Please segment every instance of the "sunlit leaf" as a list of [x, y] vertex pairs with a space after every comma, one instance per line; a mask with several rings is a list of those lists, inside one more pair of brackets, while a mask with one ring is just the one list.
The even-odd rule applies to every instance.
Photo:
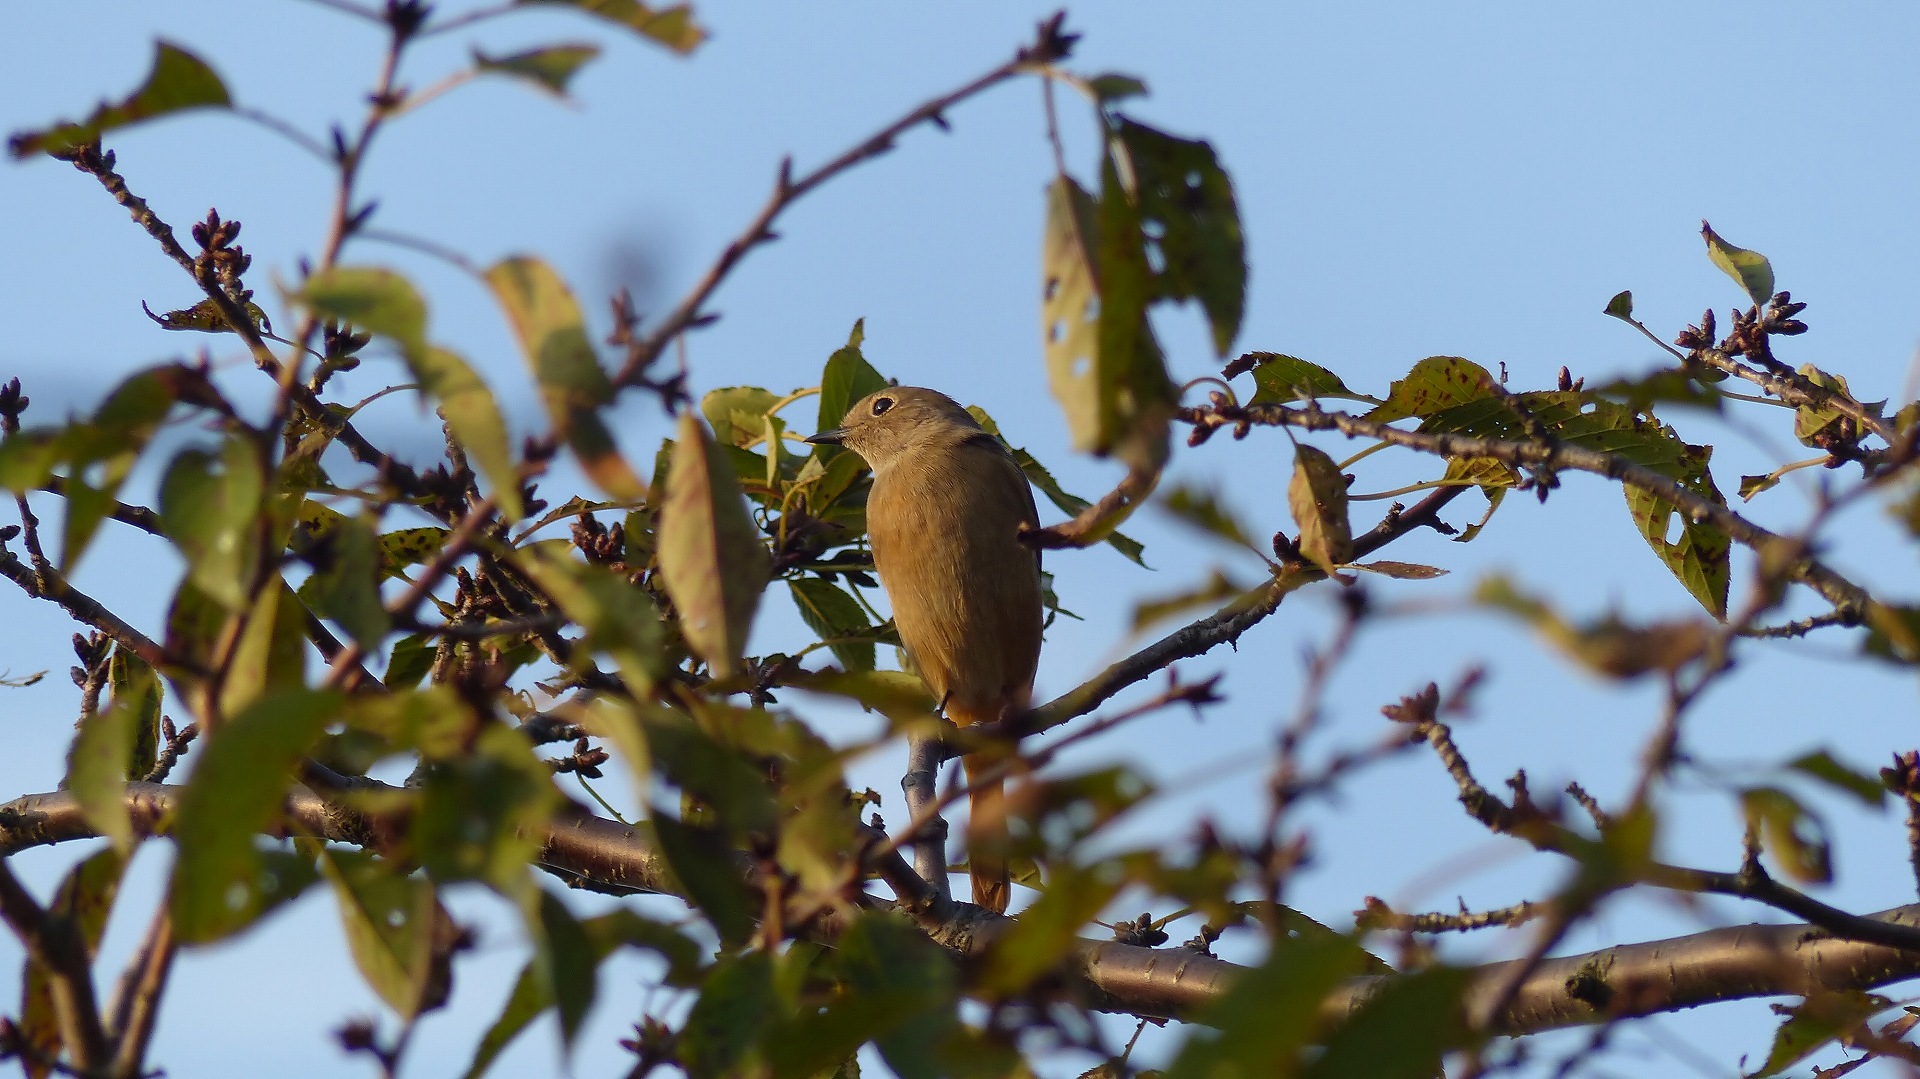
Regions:
[[259, 554], [254, 525], [266, 484], [252, 443], [235, 435], [224, 440], [218, 453], [190, 447], [175, 457], [161, 484], [159, 511], [161, 526], [187, 560], [190, 579], [210, 597], [232, 610], [246, 605], [247, 589]]
[[851, 671], [870, 670], [875, 666], [875, 652], [872, 634], [874, 628], [860, 603], [836, 585], [820, 577], [795, 577], [788, 581], [790, 593], [804, 621], [831, 649], [844, 668]]
[[1768, 259], [1758, 253], [1732, 245], [1716, 234], [1709, 224], [1703, 220], [1701, 230], [1711, 261], [1741, 285], [1756, 306], [1765, 306], [1774, 291], [1774, 275]]
[[1132, 178], [1155, 299], [1197, 299], [1208, 317], [1217, 354], [1225, 356], [1238, 332], [1244, 307], [1246, 271], [1244, 241], [1231, 181], [1208, 142], [1178, 138], [1126, 118], [1117, 118], [1111, 133], [1124, 150]]
[[[171, 331], [192, 331], [210, 333], [231, 333], [236, 332], [212, 298], [206, 298], [188, 308], [155, 314], [148, 310], [149, 318], [163, 329]], [[255, 330], [272, 333], [271, 323], [263, 309], [250, 300], [241, 305], [249, 317]]]
[[374, 652], [392, 625], [383, 605], [379, 587], [381, 563], [381, 540], [368, 520], [358, 517], [345, 517], [314, 556], [316, 570], [299, 588], [299, 596], [316, 615], [336, 621], [365, 650]]
[[1251, 404], [1286, 404], [1296, 401], [1322, 398], [1367, 399], [1349, 390], [1339, 376], [1323, 367], [1292, 356], [1268, 352], [1249, 352], [1239, 357], [1238, 364], [1251, 364], [1256, 388]]
[[770, 560], [725, 456], [699, 419], [688, 412], [681, 417], [659, 525], [659, 564], [664, 586], [673, 601], [685, 639], [718, 678], [736, 675], [751, 623], [770, 570]]
[[86, 120], [76, 123], [62, 123], [43, 130], [16, 133], [9, 138], [9, 150], [17, 160], [41, 151], [57, 153], [94, 140], [105, 132], [180, 111], [205, 107], [230, 107], [232, 98], [216, 73], [196, 56], [166, 41], [156, 42], [153, 64], [145, 82], [129, 96], [117, 102], [102, 102]]
[[1630, 290], [1623, 290], [1612, 297], [1608, 302], [1603, 313], [1609, 316], [1624, 320], [1631, 321], [1633, 317], [1633, 297]]
[[439, 1005], [446, 991], [446, 951], [453, 928], [449, 914], [439, 903], [432, 883], [365, 851], [323, 850], [319, 864], [332, 886], [350, 951], [367, 985], [404, 1019]]
[[622, 26], [677, 53], [688, 54], [700, 45], [706, 37], [706, 31], [695, 22], [691, 5], [684, 3], [658, 8], [632, 0], [513, 0], [519, 6], [551, 6], [570, 7]]
[[1410, 417], [1428, 417], [1479, 399], [1500, 397], [1505, 392], [1494, 377], [1479, 365], [1460, 357], [1435, 356], [1420, 360], [1403, 378], [1392, 383], [1387, 400], [1364, 415], [1367, 420], [1382, 422]]
[[212, 941], [249, 923], [272, 895], [261, 895], [261, 883], [268, 873], [254, 836], [268, 830], [278, 812], [297, 763], [345, 702], [337, 693], [300, 690], [267, 696], [227, 722], [196, 751], [195, 773], [181, 796], [172, 831], [178, 852], [169, 894], [175, 932], [185, 942]]
[[1352, 557], [1352, 536], [1348, 510], [1347, 483], [1336, 462], [1322, 450], [1304, 443], [1296, 446], [1295, 463], [1288, 490], [1289, 507], [1300, 531], [1298, 545], [1302, 554], [1329, 575]]
[[262, 589], [248, 616], [242, 636], [234, 650], [220, 699], [223, 714], [235, 715], [263, 695], [298, 688], [306, 684], [305, 669], [308, 646], [305, 634], [305, 608], [284, 581], [275, 579]]
[[486, 277], [513, 327], [538, 383], [555, 432], [565, 439], [591, 480], [615, 499], [630, 500], [644, 496], [645, 486], [624, 458], [598, 411], [613, 401], [614, 389], [599, 360], [588, 335], [580, 308], [564, 281], [545, 262], [529, 257], [512, 257], [488, 269]]
[[1894, 1002], [1884, 997], [1855, 990], [1820, 993], [1786, 1009], [1787, 1017], [1776, 1030], [1769, 1054], [1761, 1068], [1747, 1075], [1747, 1079], [1758, 1079], [1779, 1075], [1825, 1046], [1857, 1030], [1874, 1015], [1894, 1006]]

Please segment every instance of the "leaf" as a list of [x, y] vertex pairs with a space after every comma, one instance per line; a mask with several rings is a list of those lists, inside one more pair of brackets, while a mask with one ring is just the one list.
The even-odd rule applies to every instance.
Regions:
[[1637, 412], [1648, 412], [1651, 406], [1658, 403], [1671, 403], [1718, 413], [1723, 411], [1723, 396], [1720, 391], [1699, 381], [1685, 367], [1660, 368], [1636, 379], [1621, 379], [1587, 390], [1590, 395], [1622, 402]]
[[1135, 77], [1118, 73], [1106, 73], [1087, 79], [1087, 86], [1102, 103], [1110, 103], [1130, 97], [1147, 95], [1148, 90], [1144, 82]]
[[133, 723], [133, 743], [125, 774], [127, 780], [143, 780], [153, 768], [157, 759], [164, 688], [152, 667], [117, 643], [109, 663], [109, 683], [113, 707], [127, 707], [135, 712]]
[[[832, 353], [822, 370], [816, 431], [823, 431], [840, 426], [851, 406], [873, 392], [886, 387], [889, 382], [864, 358], [861, 348], [864, 338], [864, 318], [854, 324], [846, 345]], [[824, 444], [815, 449], [817, 454], [824, 452], [823, 461], [840, 450], [835, 446]]]
[[796, 577], [788, 580], [790, 592], [803, 620], [831, 649], [847, 671], [871, 671], [875, 666], [874, 629], [864, 609], [856, 599], [827, 580], [816, 577]]
[[[1725, 620], [1731, 573], [1731, 538], [1726, 531], [1710, 521], [1694, 521], [1664, 500], [1638, 488], [1626, 487], [1625, 494], [1631, 516], [1650, 546], [1692, 595], [1716, 619]], [[1704, 454], [1712, 452], [1706, 447], [1699, 447], [1702, 457], [1698, 471], [1679, 482], [1710, 500], [1724, 506], [1724, 499], [1705, 467]], [[1683, 521], [1680, 540], [1671, 544], [1666, 538], [1675, 515]]]
[[535, 966], [547, 984], [559, 1021], [563, 1054], [568, 1053], [596, 995], [599, 954], [582, 927], [560, 898], [542, 889], [539, 899], [538, 932], [534, 934], [536, 947]]
[[1331, 577], [1336, 567], [1349, 561], [1352, 555], [1351, 525], [1348, 516], [1347, 484], [1335, 461], [1321, 449], [1299, 443], [1296, 447], [1295, 465], [1288, 492], [1289, 507], [1300, 530], [1298, 545], [1303, 555]]
[[[63, 920], [78, 935], [89, 958], [96, 955], [124, 873], [126, 858], [112, 847], [97, 851], [71, 868], [62, 879], [47, 913]], [[15, 1033], [28, 1052], [17, 1057], [30, 1079], [43, 1079], [52, 1072], [44, 1063], [60, 1057], [63, 1042], [50, 982], [45, 970], [29, 958], [25, 960], [22, 975], [22, 1001]]]
[[399, 571], [408, 566], [425, 563], [438, 553], [449, 533], [448, 529], [436, 525], [393, 530], [379, 536], [380, 567], [383, 577], [399, 576]]
[[757, 909], [755, 895], [747, 889], [739, 864], [723, 835], [714, 829], [689, 824], [656, 814], [650, 822], [662, 855], [686, 898], [706, 915], [723, 942], [735, 944], [743, 941], [752, 933]]
[[1403, 378], [1392, 383], [1387, 400], [1367, 413], [1364, 418], [1377, 423], [1412, 417], [1425, 418], [1474, 401], [1504, 396], [1505, 391], [1487, 370], [1461, 357], [1435, 356], [1420, 360]]
[[1161, 507], [1186, 524], [1231, 543], [1250, 550], [1257, 555], [1261, 553], [1250, 537], [1247, 529], [1221, 500], [1217, 491], [1181, 485], [1166, 493], [1161, 500]]
[[1519, 591], [1505, 577], [1495, 576], [1482, 581], [1475, 593], [1475, 602], [1520, 616], [1566, 655], [1596, 673], [1612, 678], [1630, 678], [1650, 673], [1677, 671], [1702, 656], [1710, 645], [1710, 631], [1704, 623], [1689, 620], [1656, 622], [1642, 626], [1629, 624], [1611, 615], [1580, 625], [1573, 625], [1544, 601]]
[[[967, 410], [986, 431], [1001, 439], [1034, 487], [1040, 490], [1057, 508], [1070, 517], [1074, 517], [1091, 506], [1092, 502], [1064, 490], [1050, 472], [1027, 451], [1010, 445], [993, 419], [979, 406], [968, 406]], [[1143, 559], [1143, 544], [1115, 530], [1108, 533], [1103, 541], [1134, 563], [1147, 569]]]
[[1603, 313], [1608, 316], [1631, 322], [1633, 318], [1633, 297], [1630, 290], [1623, 290], [1612, 297], [1608, 302]]
[[316, 615], [336, 621], [365, 652], [374, 653], [392, 626], [385, 610], [379, 588], [381, 561], [381, 537], [376, 536], [372, 522], [362, 517], [343, 517], [315, 558], [316, 570], [299, 588], [299, 597]]
[[551, 780], [551, 770], [534, 755], [527, 738], [508, 726], [489, 723], [466, 751], [441, 761], [429, 772], [412, 820], [412, 852], [435, 881], [480, 880], [527, 909], [537, 900], [527, 867], [541, 849], [546, 824], [563, 799]]
[[1347, 563], [1344, 568], [1365, 571], [1401, 580], [1425, 580], [1432, 579], [1449, 574], [1448, 570], [1428, 565], [1386, 560], [1379, 560], [1368, 563]]
[[387, 269], [344, 267], [326, 270], [312, 276], [294, 298], [321, 315], [344, 321], [393, 341], [413, 377], [438, 404], [455, 436], [494, 489], [492, 495], [506, 520], [515, 521], [523, 515], [519, 479], [505, 425], [491, 392], [464, 360], [450, 351], [429, 345], [426, 335], [427, 308], [408, 280]]
[[187, 560], [189, 578], [207, 595], [232, 611], [246, 605], [248, 587], [259, 555], [253, 529], [266, 484], [252, 443], [232, 435], [224, 440], [218, 455], [195, 447], [181, 451], [170, 465], [161, 484], [159, 512], [161, 527]]
[[627, 28], [644, 37], [683, 55], [690, 53], [704, 41], [707, 32], [694, 22], [691, 6], [683, 3], [664, 8], [656, 8], [631, 0], [513, 0], [517, 6], [563, 6], [573, 8]]
[[514, 330], [538, 383], [555, 432], [565, 438], [591, 480], [616, 500], [634, 500], [645, 496], [646, 487], [620, 453], [614, 437], [599, 416], [599, 410], [611, 403], [616, 393], [590, 341], [579, 306], [563, 280], [545, 262], [529, 257], [514, 257], [495, 264], [485, 275]]
[[601, 55], [599, 47], [590, 43], [550, 46], [492, 58], [475, 48], [472, 53], [475, 70], [483, 74], [499, 74], [519, 79], [565, 99], [571, 81], [584, 66]]
[[1760, 1079], [1781, 1074], [1823, 1047], [1857, 1030], [1874, 1015], [1894, 1006], [1894, 1002], [1884, 997], [1855, 990], [1822, 992], [1804, 999], [1801, 1004], [1784, 1009], [1789, 1017], [1776, 1029], [1768, 1057], [1760, 1069], [1747, 1075], [1747, 1079]]
[[[1843, 434], [1854, 421], [1837, 408], [1830, 406], [1803, 405], [1796, 409], [1794, 431], [1796, 439], [1806, 446], [1825, 449], [1834, 438]], [[1851, 397], [1851, 392], [1844, 377], [1831, 375], [1810, 364], [1805, 364], [1796, 370], [1808, 383], [1820, 389], [1845, 397]]]
[[232, 98], [216, 73], [196, 56], [170, 43], [157, 40], [153, 63], [146, 80], [132, 94], [116, 103], [102, 102], [85, 121], [61, 123], [43, 130], [18, 132], [9, 138], [9, 150], [18, 160], [37, 152], [59, 153], [96, 140], [105, 132], [180, 111], [204, 107], [230, 107]]
[[[189, 331], [220, 334], [236, 332], [214, 300], [206, 297], [188, 308], [169, 311], [156, 315], [147, 310], [150, 320], [165, 330], [182, 332]], [[241, 305], [249, 317], [255, 330], [272, 333], [271, 323], [263, 309], [249, 300]]]
[[1703, 220], [1701, 229], [1710, 260], [1743, 288], [1757, 307], [1765, 307], [1774, 291], [1774, 273], [1767, 259], [1759, 253], [1732, 245], [1716, 234], [1709, 224]]
[[1743, 501], [1750, 501], [1755, 495], [1778, 486], [1780, 478], [1776, 473], [1766, 475], [1744, 475], [1740, 477], [1738, 492]]
[[298, 688], [306, 684], [305, 669], [308, 645], [305, 634], [305, 608], [284, 581], [276, 579], [263, 588], [249, 616], [231, 660], [231, 666], [219, 699], [222, 715], [235, 715], [264, 694]]
[[1237, 366], [1251, 363], [1257, 390], [1250, 403], [1257, 404], [1284, 404], [1296, 401], [1322, 398], [1367, 399], [1350, 390], [1337, 375], [1323, 367], [1292, 356], [1268, 352], [1247, 352], [1236, 361]]
[[1198, 300], [1210, 321], [1216, 353], [1225, 356], [1238, 332], [1244, 310], [1246, 271], [1244, 241], [1232, 184], [1207, 141], [1180, 139], [1127, 118], [1119, 118], [1112, 130], [1130, 166], [1154, 299]]
[[651, 595], [605, 567], [583, 562], [572, 554], [571, 545], [564, 541], [549, 541], [521, 548], [514, 562], [529, 573], [566, 613], [585, 630], [583, 657], [596, 653], [612, 655], [624, 676], [649, 685], [667, 674], [662, 620]]
[[722, 1076], [757, 1074], [748, 1062], [757, 1057], [761, 1033], [775, 1016], [778, 1003], [774, 990], [772, 960], [765, 952], [755, 951], [719, 960], [686, 1018], [678, 1043], [680, 1060], [691, 1079], [715, 1079]]
[[1507, 492], [1504, 488], [1497, 488], [1484, 486], [1479, 489], [1488, 501], [1487, 510], [1480, 520], [1464, 528], [1460, 535], [1454, 538], [1454, 542], [1470, 542], [1482, 532], [1502, 503]]
[[1124, 879], [1116, 872], [1067, 865], [1056, 869], [1045, 890], [992, 945], [980, 976], [985, 989], [1000, 996], [1016, 995], [1037, 979], [1060, 969], [1069, 952], [1076, 946], [1080, 932], [1118, 892]]
[[1749, 828], [1757, 830], [1777, 864], [1789, 877], [1802, 884], [1826, 884], [1832, 880], [1830, 843], [1824, 822], [1788, 793], [1778, 788], [1762, 787], [1742, 791], [1741, 800]]
[[113, 849], [126, 856], [131, 853], [135, 838], [130, 814], [126, 804], [125, 785], [135, 746], [136, 726], [143, 708], [138, 700], [116, 700], [107, 708], [83, 717], [69, 751], [67, 773], [63, 786], [76, 798], [83, 818], [98, 834], [108, 839]]
[[404, 637], [397, 641], [391, 651], [381, 682], [392, 692], [417, 687], [433, 666], [437, 647], [420, 633]]
[[335, 692], [298, 690], [266, 696], [222, 725], [197, 752], [195, 770], [180, 799], [172, 830], [178, 851], [170, 891], [170, 907], [177, 935], [186, 943], [210, 942], [241, 928], [261, 912], [274, 893], [261, 890], [265, 867], [253, 837], [269, 828], [277, 814], [298, 761], [342, 708], [345, 699]]
[[701, 421], [690, 412], [681, 415], [659, 525], [659, 566], [665, 588], [675, 605], [684, 637], [719, 679], [737, 675], [755, 611], [770, 571], [770, 560], [727, 460]]
[[1139, 223], [1109, 158], [1103, 170], [1102, 199], [1097, 203], [1071, 179], [1061, 177], [1050, 187], [1043, 255], [1042, 335], [1052, 392], [1064, 410], [1075, 450], [1103, 456], [1114, 454], [1138, 471], [1156, 470], [1166, 457], [1167, 430], [1176, 394], [1145, 316], [1150, 283]]
[[1888, 791], [1876, 778], [1850, 768], [1836, 760], [1826, 749], [1799, 756], [1785, 766], [1850, 795], [1863, 804], [1875, 808], [1883, 808]]
[[445, 963], [451, 936], [456, 932], [449, 914], [439, 903], [432, 882], [410, 874], [368, 851], [321, 849], [320, 864], [332, 887], [351, 954], [367, 984], [404, 1020], [437, 1006], [444, 998]]
[[1216, 607], [1221, 601], [1245, 594], [1245, 589], [1216, 569], [1207, 581], [1197, 587], [1167, 595], [1143, 600], [1135, 605], [1130, 625], [1130, 632], [1138, 633], [1156, 622], [1202, 607]]
[[1305, 1079], [1425, 1079], [1444, 1074], [1441, 1061], [1446, 1052], [1475, 1043], [1478, 1039], [1467, 1025], [1462, 999], [1472, 980], [1469, 970], [1438, 966], [1391, 979], [1324, 1039], [1324, 1051], [1304, 1070]]
[[1314, 934], [1277, 940], [1265, 962], [1241, 975], [1204, 1013], [1202, 1020], [1214, 1029], [1195, 1028], [1166, 1072], [1166, 1079], [1204, 1079], [1215, 1076], [1279, 1076], [1299, 1074], [1304, 1055], [1317, 1036], [1317, 1006], [1340, 981], [1366, 972], [1366, 953], [1351, 939], [1341, 936]]

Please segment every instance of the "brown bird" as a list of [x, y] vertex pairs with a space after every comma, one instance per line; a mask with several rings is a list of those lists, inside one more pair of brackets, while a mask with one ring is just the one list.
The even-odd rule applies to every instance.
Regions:
[[[914, 667], [951, 720], [961, 726], [996, 722], [1029, 705], [1040, 650], [1043, 621], [1039, 551], [1020, 542], [1021, 530], [1038, 526], [1036, 504], [1023, 471], [1001, 443], [950, 397], [925, 388], [893, 387], [872, 394], [852, 406], [838, 429], [820, 432], [807, 441], [842, 444], [866, 460], [874, 476], [867, 504], [867, 525], [876, 568], [890, 600], [898, 633]], [[995, 763], [975, 754], [964, 759], [971, 794], [968, 851], [974, 902], [998, 912], [1006, 910], [1010, 884], [1002, 781], [977, 778]]]

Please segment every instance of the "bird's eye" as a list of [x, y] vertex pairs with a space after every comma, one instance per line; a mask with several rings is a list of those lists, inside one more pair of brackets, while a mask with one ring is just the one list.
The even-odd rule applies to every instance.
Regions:
[[873, 402], [872, 409], [872, 413], [875, 417], [881, 415], [888, 411], [895, 403], [893, 399], [889, 397], [880, 397]]

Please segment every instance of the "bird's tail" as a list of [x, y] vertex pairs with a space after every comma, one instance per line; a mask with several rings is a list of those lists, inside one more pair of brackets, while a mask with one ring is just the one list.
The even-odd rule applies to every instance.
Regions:
[[979, 777], [995, 769], [1000, 762], [974, 754], [963, 759], [969, 789], [970, 809], [967, 831], [967, 855], [974, 903], [997, 913], [1004, 913], [1008, 906], [1010, 889], [1008, 850], [1010, 843], [1004, 795], [1004, 779], [998, 777], [982, 781]]

